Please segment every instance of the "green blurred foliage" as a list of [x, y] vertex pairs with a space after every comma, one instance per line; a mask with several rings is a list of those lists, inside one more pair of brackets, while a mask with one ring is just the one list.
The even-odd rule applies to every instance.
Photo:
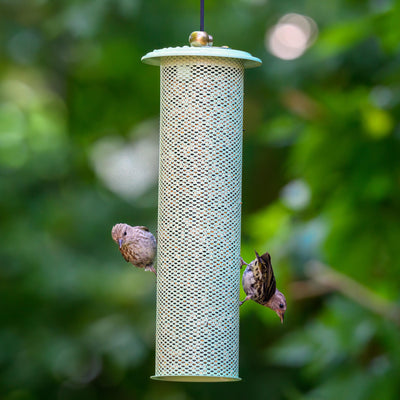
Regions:
[[[263, 60], [262, 68], [246, 71], [242, 255], [248, 261], [253, 258], [253, 249], [271, 251], [279, 288], [288, 296], [288, 310], [283, 327], [270, 311], [250, 301], [241, 309], [241, 384], [186, 384], [149, 381], [154, 371], [155, 278], [125, 265], [109, 235], [112, 224], [123, 221], [156, 229], [157, 201], [156, 158], [159, 93], [158, 69], [141, 64], [139, 57], [156, 48], [186, 44], [187, 36], [198, 26], [198, 2], [126, 0], [0, 0], [0, 398], [7, 400], [65, 399], [208, 399], [221, 397], [302, 400], [397, 400], [400, 396], [400, 327], [383, 312], [376, 312], [338, 291], [307, 297], [294, 283], [309, 279], [306, 273], [309, 260], [320, 260], [366, 287], [393, 305], [400, 303], [400, 30], [400, 5], [394, 0], [318, 0], [275, 2], [264, 0], [206, 1], [206, 27], [218, 44], [246, 50]], [[284, 61], [269, 54], [264, 45], [264, 34], [285, 14], [293, 11], [315, 19], [320, 33], [314, 45], [299, 59]], [[125, 185], [115, 186], [121, 177], [108, 171], [124, 147], [136, 152], [137, 163], [125, 157], [121, 166], [133, 171]], [[136, 192], [125, 190], [135, 184]], [[150, 171], [143, 179], [143, 168]]]

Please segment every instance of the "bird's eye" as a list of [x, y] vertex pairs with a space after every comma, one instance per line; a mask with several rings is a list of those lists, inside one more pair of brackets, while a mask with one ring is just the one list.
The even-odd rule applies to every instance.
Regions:
[[124, 236], [128, 235], [127, 234], [126, 230], [124, 233]]
[[279, 306], [282, 310], [284, 308], [284, 304], [282, 303], [280, 303]]

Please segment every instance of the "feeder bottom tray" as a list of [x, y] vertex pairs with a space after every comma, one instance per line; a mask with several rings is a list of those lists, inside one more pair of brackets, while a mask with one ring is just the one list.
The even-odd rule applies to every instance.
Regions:
[[216, 376], [193, 376], [189, 375], [185, 376], [184, 375], [180, 376], [176, 375], [168, 375], [166, 376], [151, 376], [151, 379], [163, 381], [168, 381], [191, 382], [224, 382], [241, 381], [241, 378], [230, 377]]

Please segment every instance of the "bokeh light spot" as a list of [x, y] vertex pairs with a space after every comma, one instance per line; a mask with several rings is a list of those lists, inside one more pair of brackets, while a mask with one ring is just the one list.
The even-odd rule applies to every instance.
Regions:
[[268, 51], [277, 57], [286, 60], [292, 60], [299, 57], [315, 42], [318, 32], [317, 24], [315, 22], [312, 18], [298, 14], [291, 13], [283, 16], [276, 25], [271, 28], [266, 34], [265, 39], [265, 45]]
[[363, 119], [363, 123], [366, 133], [371, 137], [375, 139], [381, 139], [391, 134], [393, 130], [395, 123], [390, 113], [382, 109], [371, 107], [369, 107], [364, 110], [362, 115]]
[[[91, 159], [93, 167], [97, 175], [110, 190], [122, 197], [127, 199], [138, 198], [156, 183], [158, 171], [158, 143], [157, 136], [151, 133], [157, 132], [157, 128], [153, 123], [145, 122], [134, 131], [140, 131], [143, 133], [139, 135], [134, 134], [132, 140], [127, 143], [122, 137], [112, 136], [105, 137], [94, 143], [91, 153]], [[143, 132], [147, 132], [146, 136]]]
[[310, 189], [308, 185], [305, 181], [301, 180], [295, 180], [290, 182], [282, 189], [281, 194], [281, 199], [284, 204], [289, 208], [295, 211], [299, 211], [305, 208], [309, 205], [311, 198], [311, 193]]

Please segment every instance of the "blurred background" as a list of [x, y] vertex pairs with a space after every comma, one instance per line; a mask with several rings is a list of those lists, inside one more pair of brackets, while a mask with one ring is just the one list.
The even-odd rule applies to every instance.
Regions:
[[254, 250], [271, 252], [279, 288], [285, 293], [289, 304], [283, 327], [273, 312], [249, 301], [241, 310], [240, 383], [198, 384], [155, 382], [148, 378], [154, 373], [155, 281], [152, 273], [144, 273], [125, 263], [110, 235], [111, 225], [122, 221], [156, 230], [159, 99], [159, 68], [141, 64], [140, 57], [156, 48], [186, 45], [189, 33], [199, 28], [199, 2], [175, 0], [0, 0], [0, 398], [6, 400], [99, 400], [253, 398], [300, 400], [395, 400], [400, 398], [400, 156], [400, 4], [394, 0], [284, 0], [206, 0], [205, 29], [214, 36], [214, 44], [245, 50], [262, 59], [262, 67], [245, 72], [242, 255], [247, 262], [254, 258]]

